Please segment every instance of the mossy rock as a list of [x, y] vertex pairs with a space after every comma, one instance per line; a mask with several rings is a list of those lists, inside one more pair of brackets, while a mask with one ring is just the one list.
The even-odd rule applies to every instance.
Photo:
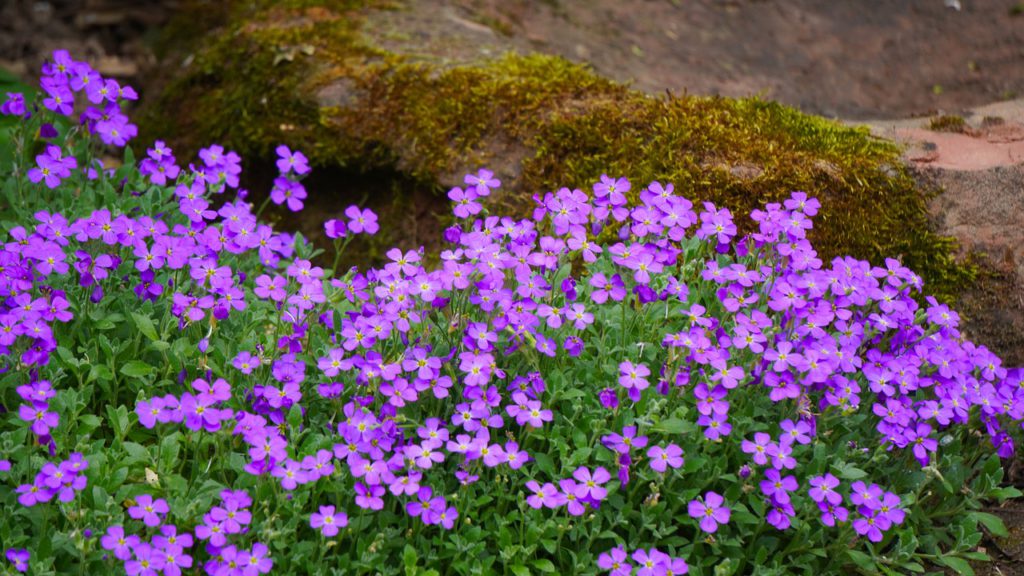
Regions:
[[436, 201], [437, 212], [448, 210], [437, 193], [461, 182], [461, 175], [487, 165], [504, 181], [500, 209], [526, 213], [533, 195], [564, 186], [587, 188], [604, 173], [629, 177], [636, 189], [652, 181], [671, 182], [692, 201], [713, 201], [745, 219], [750, 210], [802, 190], [823, 200], [812, 237], [823, 258], [848, 254], [880, 263], [887, 255], [900, 258], [924, 277], [930, 291], [949, 298], [972, 279], [972, 267], [954, 260], [955, 240], [937, 235], [929, 226], [925, 196], [901, 162], [897, 145], [871, 136], [866, 128], [850, 128], [770, 101], [684, 95], [649, 95], [596, 75], [590, 68], [550, 55], [509, 53], [492, 59], [473, 54], [453, 58], [449, 52], [417, 52], [385, 48], [396, 32], [374, 24], [382, 10], [400, 14], [404, 7], [359, 0], [291, 0], [287, 2], [233, 2], [200, 7], [203, 19], [185, 17], [178, 29], [187, 31], [187, 40], [170, 40], [190, 48], [189, 65], [173, 70], [173, 77], [144, 117], [143, 134], [168, 137], [186, 154], [211, 141], [233, 148], [250, 161], [270, 159], [278, 142], [302, 149], [320, 169], [397, 174]]

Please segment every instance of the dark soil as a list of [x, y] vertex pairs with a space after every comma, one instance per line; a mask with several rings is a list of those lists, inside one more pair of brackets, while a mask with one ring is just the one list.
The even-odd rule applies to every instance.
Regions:
[[1005, 506], [988, 508], [984, 511], [1000, 517], [1006, 526], [1009, 534], [1006, 538], [995, 538], [989, 535], [982, 542], [981, 549], [993, 558], [993, 562], [979, 563], [972, 563], [979, 576], [1024, 576], [1024, 503], [1019, 502], [1008, 502]]
[[164, 25], [177, 7], [177, 2], [170, 0], [4, 0], [0, 5], [0, 67], [27, 80], [35, 79], [42, 64], [55, 49], [67, 49], [75, 59], [88, 62], [102, 74], [127, 81], [137, 88], [146, 86], [145, 74], [156, 66], [153, 48]]

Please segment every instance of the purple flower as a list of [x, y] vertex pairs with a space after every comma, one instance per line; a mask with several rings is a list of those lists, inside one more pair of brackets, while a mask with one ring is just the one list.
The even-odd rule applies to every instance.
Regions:
[[45, 181], [46, 186], [52, 189], [60, 185], [61, 180], [70, 176], [73, 169], [77, 168], [77, 160], [73, 157], [63, 157], [60, 146], [48, 145], [45, 153], [36, 156], [37, 167], [28, 171], [29, 180], [35, 183]]
[[675, 469], [679, 468], [684, 464], [683, 449], [675, 444], [670, 444], [664, 448], [658, 445], [652, 447], [648, 450], [647, 455], [650, 460], [650, 467], [657, 472], [664, 473], [668, 467]]
[[624, 284], [620, 276], [616, 274], [609, 279], [602, 273], [597, 273], [592, 276], [588, 284], [595, 289], [591, 293], [591, 299], [598, 304], [604, 304], [609, 298], [615, 301], [622, 301], [626, 296], [627, 292]]
[[892, 523], [887, 517], [882, 515], [876, 510], [861, 506], [857, 511], [862, 515], [854, 520], [852, 525], [856, 533], [866, 537], [872, 542], [881, 542], [883, 538], [883, 533], [891, 527]]
[[614, 389], [610, 388], [606, 388], [599, 393], [599, 399], [603, 407], [610, 410], [616, 409], [619, 405], [618, 397]]
[[867, 487], [863, 481], [856, 481], [851, 486], [850, 500], [854, 505], [872, 510], [877, 510], [881, 505], [884, 493], [882, 489], [874, 483]]
[[377, 222], [377, 215], [369, 209], [362, 210], [358, 207], [353, 205], [348, 207], [345, 211], [345, 215], [350, 219], [347, 224], [349, 231], [355, 234], [364, 233], [368, 235], [373, 235], [379, 230], [379, 226]]
[[786, 419], [779, 425], [783, 432], [783, 436], [788, 443], [796, 442], [805, 445], [811, 442], [810, 434], [812, 433], [811, 427], [806, 423], [801, 420], [794, 424], [792, 420]]
[[179, 545], [171, 544], [157, 548], [163, 558], [164, 564], [162, 571], [165, 576], [181, 576], [183, 567], [185, 569], [191, 568], [193, 564], [193, 558], [184, 552], [184, 547]]
[[56, 427], [59, 423], [59, 415], [55, 412], [49, 411], [49, 405], [45, 402], [32, 402], [29, 404], [20, 404], [18, 413], [20, 418], [25, 421], [31, 423], [31, 429], [37, 436], [48, 436], [51, 429]]
[[150, 495], [144, 494], [136, 498], [136, 504], [128, 509], [129, 516], [134, 519], [142, 520], [145, 525], [149, 527], [154, 527], [159, 526], [162, 520], [161, 517], [169, 512], [169, 508], [166, 501], [162, 499], [158, 499], [154, 500]]
[[0, 107], [0, 114], [15, 116], [26, 116], [26, 107], [24, 97], [24, 95], [20, 93], [11, 93], [9, 92], [5, 94], [7, 98], [5, 101]]
[[143, 542], [141, 542], [132, 548], [134, 558], [126, 562], [124, 567], [129, 576], [157, 576], [165, 565], [165, 558], [157, 549]]
[[789, 493], [795, 491], [798, 487], [797, 479], [793, 476], [782, 477], [779, 471], [775, 469], [768, 469], [765, 473], [765, 479], [761, 481], [760, 486], [762, 493], [768, 498], [779, 504], [787, 504], [791, 501]]
[[241, 570], [241, 576], [256, 576], [260, 574], [266, 574], [270, 572], [273, 566], [273, 561], [269, 556], [269, 548], [264, 544], [256, 541], [252, 546], [251, 550], [245, 550], [239, 553], [238, 558], [238, 563]]
[[458, 218], [464, 219], [476, 215], [482, 210], [482, 206], [476, 201], [479, 196], [474, 189], [470, 189], [464, 190], [458, 187], [454, 187], [448, 193], [448, 198], [455, 203], [453, 210], [454, 215]]
[[592, 472], [587, 467], [579, 467], [573, 474], [573, 478], [578, 482], [575, 493], [576, 497], [582, 500], [588, 500], [599, 501], [604, 499], [607, 495], [607, 490], [603, 485], [609, 481], [611, 477], [609, 472], [603, 467], [599, 467]]
[[886, 492], [879, 503], [878, 510], [879, 517], [883, 517], [893, 524], [899, 525], [904, 521], [906, 512], [899, 507], [901, 503], [900, 497], [890, 492]]
[[339, 239], [347, 236], [347, 228], [345, 222], [337, 219], [329, 219], [324, 224], [325, 235], [330, 239]]
[[609, 572], [609, 576], [631, 576], [634, 567], [628, 561], [628, 555], [624, 549], [620, 547], [616, 547], [606, 553], [602, 553], [598, 559], [598, 567]]
[[821, 513], [821, 520], [823, 524], [830, 527], [834, 527], [838, 523], [842, 523], [848, 520], [849, 511], [845, 507], [829, 504], [825, 502], [819, 502], [818, 506]]
[[808, 493], [812, 500], [819, 503], [826, 502], [830, 505], [837, 506], [842, 503], [842, 497], [835, 489], [839, 486], [840, 482], [837, 478], [830, 473], [826, 473], [825, 475], [812, 477], [809, 481], [811, 488]]
[[379, 510], [383, 508], [384, 503], [382, 497], [385, 492], [384, 486], [374, 485], [367, 486], [361, 482], [356, 482], [354, 488], [357, 494], [355, 499], [356, 503], [359, 507], [364, 509]]
[[689, 515], [695, 519], [699, 519], [700, 528], [707, 533], [712, 533], [716, 532], [720, 524], [728, 523], [731, 514], [730, 509], [724, 506], [724, 497], [714, 492], [710, 491], [705, 493], [702, 499], [696, 499], [689, 502], [688, 507]]
[[720, 359], [711, 362], [711, 366], [714, 370], [711, 380], [720, 384], [727, 389], [734, 389], [738, 384], [738, 382], [744, 378], [744, 370], [738, 366], [730, 367], [725, 360]]
[[348, 524], [348, 516], [343, 512], [335, 514], [335, 506], [319, 506], [319, 513], [312, 513], [310, 520], [310, 526], [315, 529], [319, 529], [325, 537], [332, 537], [338, 534], [339, 528], [345, 528]]
[[303, 153], [296, 151], [292, 152], [287, 145], [280, 145], [276, 148], [276, 152], [279, 157], [277, 161], [277, 168], [282, 175], [287, 174], [292, 171], [299, 175], [307, 174], [310, 170], [308, 160]]
[[456, 520], [459, 516], [457, 509], [453, 506], [448, 506], [437, 513], [437, 521], [444, 529], [449, 530], [453, 528]]
[[795, 458], [792, 457], [792, 444], [784, 441], [784, 436], [782, 442], [770, 444], [767, 448], [767, 452], [772, 460], [772, 466], [779, 470], [786, 469], [794, 469], [797, 463]]
[[491, 190], [500, 187], [501, 183], [498, 179], [493, 178], [493, 172], [485, 169], [480, 169], [475, 175], [467, 174], [464, 178], [464, 183], [473, 187], [477, 196], [483, 197], [488, 196]]
[[751, 454], [754, 463], [758, 465], [766, 465], [768, 460], [768, 448], [771, 443], [771, 437], [768, 433], [758, 432], [754, 434], [754, 441], [747, 440], [743, 440], [741, 444], [741, 448], [744, 453]]
[[773, 497], [768, 500], [770, 507], [766, 516], [766, 522], [779, 530], [785, 530], [789, 528], [791, 524], [791, 519], [795, 514], [795, 510], [790, 502], [782, 502]]
[[530, 496], [527, 497], [527, 503], [531, 508], [538, 509], [545, 507], [553, 509], [559, 507], [565, 503], [565, 496], [551, 483], [546, 483], [542, 486], [532, 480], [525, 483], [530, 492]]
[[634, 448], [641, 449], [647, 446], [648, 440], [647, 436], [637, 436], [637, 426], [626, 426], [623, 430], [622, 434], [613, 433], [606, 435], [601, 438], [602, 443], [610, 449], [621, 454], [627, 454]]
[[30, 555], [29, 551], [25, 549], [8, 549], [5, 553], [6, 558], [13, 566], [15, 570], [22, 573], [27, 572]]
[[275, 179], [270, 195], [272, 201], [277, 205], [286, 204], [289, 209], [294, 212], [298, 212], [302, 210], [303, 206], [303, 200], [308, 196], [304, 187], [301, 183], [281, 176]]
[[630, 398], [635, 402], [639, 401], [639, 392], [645, 389], [649, 386], [649, 382], [645, 377], [650, 375], [650, 370], [643, 364], [634, 365], [631, 361], [622, 361], [619, 366], [619, 384], [626, 388], [630, 395]]

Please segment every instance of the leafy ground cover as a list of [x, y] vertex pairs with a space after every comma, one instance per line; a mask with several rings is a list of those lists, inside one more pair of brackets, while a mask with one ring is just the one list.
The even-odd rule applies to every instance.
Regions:
[[[921, 278], [898, 261], [821, 260], [806, 237], [821, 202], [801, 192], [752, 212], [751, 233], [743, 235], [729, 208], [688, 202], [671, 184], [605, 176], [588, 188], [538, 193], [531, 218], [492, 215], [489, 200], [502, 183], [482, 169], [449, 192], [454, 216], [439, 254], [391, 249], [376, 268], [340, 270], [336, 262], [353, 238], [381, 232], [374, 212], [355, 205], [323, 226], [337, 251], [330, 269], [311, 264], [318, 252], [299, 235], [274, 230], [260, 218], [271, 203], [302, 211], [311, 164], [300, 151], [278, 146], [274, 187], [258, 208], [238, 186], [241, 157], [213, 144], [188, 164], [158, 140], [137, 160], [128, 144], [136, 130], [120, 107], [134, 92], [58, 51], [44, 70], [41, 95], [8, 95], [1, 112], [11, 119], [11, 164], [2, 167], [5, 243], [0, 256], [0, 339], [6, 370], [0, 377], [0, 533], [10, 572], [251, 575], [262, 574], [673, 574], [908, 573], [940, 566], [968, 573], [983, 531], [1006, 532], [981, 503], [1021, 497], [1000, 483], [1024, 414], [1023, 374], [959, 335], [957, 313], [924, 294]], [[95, 159], [102, 148], [124, 148], [124, 163], [108, 168]]]

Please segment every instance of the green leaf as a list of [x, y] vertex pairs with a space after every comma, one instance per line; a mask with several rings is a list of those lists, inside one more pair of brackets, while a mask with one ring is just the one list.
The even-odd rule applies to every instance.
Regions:
[[1000, 501], [1022, 497], [1023, 493], [1017, 487], [1008, 486], [994, 489], [990, 492], [990, 496]]
[[134, 442], [124, 442], [124, 450], [129, 454], [129, 457], [125, 463], [148, 462], [150, 458], [149, 450], [143, 446]]
[[939, 562], [952, 569], [958, 574], [965, 576], [974, 576], [975, 573], [973, 569], [967, 561], [961, 558], [953, 556], [942, 556], [938, 558]]
[[78, 426], [77, 433], [81, 435], [87, 434], [99, 427], [101, 423], [100, 419], [93, 414], [84, 414], [78, 418], [77, 422]]
[[1009, 533], [1002, 519], [992, 514], [983, 512], [973, 512], [967, 515], [980, 523], [990, 532], [997, 537], [1008, 537]]
[[169, 349], [171, 345], [167, 342], [162, 340], [157, 340], [152, 342], [151, 342], [147, 348], [159, 352], [163, 352]]
[[841, 462], [834, 465], [835, 469], [837, 470], [837, 474], [840, 478], [848, 480], [857, 480], [867, 476], [866, 472], [850, 464], [843, 462]]
[[652, 427], [652, 431], [660, 433], [673, 434], [683, 434], [691, 432], [695, 429], [695, 425], [691, 422], [676, 418], [670, 418], [659, 423]]
[[118, 438], [123, 438], [127, 432], [130, 425], [127, 408], [122, 405], [115, 409], [112, 405], [108, 405], [107, 410], [108, 424], [113, 427]]
[[403, 560], [406, 576], [415, 576], [418, 570], [416, 566], [418, 561], [418, 556], [416, 551], [411, 544], [406, 544], [403, 551]]
[[131, 315], [134, 322], [138, 330], [151, 341], [156, 341], [160, 340], [153, 322], [149, 316], [133, 312]]
[[87, 383], [99, 379], [97, 380], [109, 381], [113, 379], [113, 374], [109, 368], [105, 365], [92, 365], [89, 375], [86, 380]]
[[874, 562], [870, 556], [860, 551], [850, 549], [852, 550], [847, 550], [847, 554], [852, 562], [861, 568], [869, 572], [876, 572], [876, 567]]
[[153, 373], [154, 368], [145, 362], [138, 360], [132, 360], [121, 366], [120, 373], [126, 376], [131, 377], [140, 378], [145, 377]]
[[127, 478], [128, 474], [128, 467], [125, 466], [117, 469], [112, 473], [104, 475], [102, 480], [103, 484], [102, 484], [108, 493], [112, 493], [116, 492], [118, 488], [122, 486]]
[[526, 567], [522, 565], [515, 565], [510, 567], [511, 572], [516, 576], [531, 576], [530, 570]]
[[58, 355], [62, 361], [65, 365], [70, 367], [77, 368], [81, 365], [81, 362], [72, 355], [71, 351], [64, 347], [59, 346], [56, 351]]
[[169, 471], [173, 470], [177, 462], [180, 451], [180, 439], [181, 435], [178, 431], [162, 439], [159, 451], [161, 460], [159, 464], [162, 471]]
[[533, 456], [539, 470], [551, 476], [556, 476], [553, 461], [547, 454], [538, 452], [532, 455]]
[[546, 559], [539, 559], [532, 562], [532, 565], [542, 572], [545, 573], [552, 573], [556, 571], [556, 567], [550, 560]]
[[94, 485], [92, 491], [93, 505], [104, 509], [110, 497], [106, 490], [102, 486]]
[[301, 427], [303, 416], [301, 406], [298, 404], [294, 404], [289, 411], [287, 419], [290, 429], [297, 430]]

